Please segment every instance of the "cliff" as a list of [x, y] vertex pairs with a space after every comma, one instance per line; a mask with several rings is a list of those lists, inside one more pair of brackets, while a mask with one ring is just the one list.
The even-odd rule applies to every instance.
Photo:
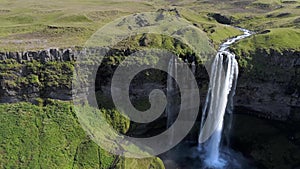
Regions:
[[271, 119], [286, 120], [299, 120], [300, 118], [299, 114], [300, 110], [300, 78], [299, 74], [300, 70], [300, 52], [298, 51], [287, 50], [280, 52], [272, 49], [269, 51], [257, 49], [249, 54], [240, 54], [247, 57], [240, 57], [239, 62], [241, 66], [241, 70], [235, 100], [237, 108], [242, 109], [243, 112], [247, 112]]
[[[241, 53], [239, 57], [239, 62], [241, 69], [235, 101], [237, 112], [248, 113], [261, 117], [280, 120], [299, 120], [300, 90], [300, 83], [299, 79], [300, 67], [300, 55], [299, 51], [287, 51], [279, 52], [275, 50], [257, 50], [249, 54]], [[72, 100], [72, 77], [77, 57], [82, 54], [84, 50], [60, 49], [51, 49], [34, 52], [18, 52], [0, 53], [0, 81], [1, 85], [0, 92], [0, 103], [10, 103], [24, 101], [36, 103], [41, 99], [45, 99]], [[110, 49], [110, 55], [104, 58], [103, 62], [99, 68], [98, 79], [101, 79], [96, 90], [98, 90], [102, 99], [107, 98], [107, 103], [112, 104], [109, 96], [110, 82], [114, 71], [125, 57], [134, 52], [130, 50], [114, 49]], [[154, 88], [165, 89], [167, 75], [157, 72], [154, 78], [139, 76], [133, 83], [131, 91], [135, 99], [140, 99], [147, 100], [149, 92]], [[203, 102], [207, 90], [205, 86], [208, 84], [208, 75], [206, 70], [200, 62], [197, 66], [195, 75], [198, 82], [202, 98]], [[146, 100], [146, 104], [141, 107], [148, 105]]]
[[36, 52], [16, 52], [0, 53], [0, 71], [1, 69], [0, 80], [1, 86], [0, 91], [1, 95], [0, 102], [7, 103], [26, 101], [34, 102], [40, 98], [49, 98], [61, 100], [72, 100], [71, 89], [71, 75], [73, 74], [75, 55], [70, 49], [63, 50], [51, 49], [49, 50], [44, 50]]

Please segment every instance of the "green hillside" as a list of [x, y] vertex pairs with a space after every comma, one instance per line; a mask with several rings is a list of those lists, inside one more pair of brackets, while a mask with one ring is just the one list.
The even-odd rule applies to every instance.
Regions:
[[[95, 144], [85, 133], [78, 122], [72, 104], [66, 102], [47, 100], [45, 102], [46, 106], [38, 106], [27, 103], [5, 104], [0, 104], [0, 159], [0, 168], [57, 168], [62, 169], [79, 168], [88, 168], [92, 169], [97, 168], [123, 168], [130, 169], [138, 167], [148, 169], [150, 166], [155, 169], [160, 169], [164, 168], [162, 162], [156, 158], [145, 159], [141, 160], [133, 159], [126, 159], [110, 154]], [[112, 125], [118, 127], [118, 129], [126, 131], [128, 128], [123, 121], [119, 121], [114, 117]], [[103, 109], [100, 113], [108, 114], [113, 112]]]

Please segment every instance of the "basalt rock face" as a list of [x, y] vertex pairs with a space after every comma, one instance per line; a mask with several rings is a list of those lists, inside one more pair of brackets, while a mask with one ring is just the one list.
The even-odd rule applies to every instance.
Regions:
[[252, 60], [248, 60], [248, 66], [241, 68], [241, 70], [235, 100], [235, 104], [242, 112], [254, 114], [258, 116], [265, 117], [270, 119], [285, 120], [300, 120], [300, 51], [284, 51], [280, 53], [273, 50], [268, 51], [262, 50], [257, 50], [250, 54]]
[[[91, 49], [83, 49], [79, 50], [65, 49], [51, 49], [34, 52], [35, 51], [19, 52], [12, 52], [0, 53], [0, 103], [12, 103], [24, 101], [27, 101], [35, 103], [42, 99], [73, 100], [72, 90], [73, 73], [78, 67], [76, 60], [81, 57], [87, 64], [79, 66], [85, 66], [87, 71], [89, 66], [93, 66], [92, 60], [86, 59], [87, 55], [101, 54], [104, 57], [98, 71], [96, 87], [95, 91], [99, 91], [103, 94], [109, 93], [112, 77], [121, 60], [124, 60], [125, 57], [135, 52], [134, 50], [126, 49], [95, 48]], [[144, 80], [140, 79], [135, 81], [132, 85], [131, 90], [134, 96], [136, 92], [138, 98], [147, 97], [148, 90], [141, 92], [140, 86], [139, 84]], [[79, 91], [75, 91], [80, 97], [82, 92], [89, 94], [92, 87], [89, 87], [90, 84], [85, 82], [78, 82], [83, 86]], [[153, 88], [153, 84], [149, 77], [142, 86], [146, 89]], [[164, 79], [159, 73], [155, 72], [157, 79]], [[163, 88], [160, 84], [154, 84], [154, 86], [159, 86]], [[90, 72], [84, 72], [90, 77]]]
[[25, 61], [31, 61], [35, 60], [44, 63], [51, 61], [62, 61], [60, 62], [67, 61], [71, 61], [75, 60], [75, 55], [72, 49], [49, 49], [47, 50], [36, 51], [18, 52], [0, 52], [0, 60], [14, 59], [15, 60], [20, 63], [22, 63]]
[[0, 103], [11, 103], [25, 101], [36, 103], [42, 98], [46, 98], [62, 100], [72, 100], [71, 85], [72, 66], [75, 59], [75, 52], [70, 49], [49, 49], [49, 50], [18, 52], [12, 52], [0, 53], [0, 68], [1, 72], [0, 77]]
[[[241, 66], [237, 89], [235, 98], [236, 112], [247, 113], [266, 118], [282, 120], [300, 120], [300, 51], [285, 51], [281, 53], [272, 50], [268, 51], [258, 50], [252, 54], [247, 66]], [[1, 71], [0, 78], [0, 103], [8, 103], [24, 101], [37, 102], [39, 98], [45, 99], [48, 98], [62, 100], [72, 100], [72, 77], [74, 70], [74, 66], [79, 55], [85, 54], [86, 50], [58, 49], [50, 49], [37, 52], [14, 52], [0, 53], [0, 67]], [[129, 49], [125, 50], [114, 49], [106, 50], [108, 57], [104, 58], [98, 72], [97, 78], [102, 80], [96, 83], [96, 92], [101, 93], [100, 99], [107, 98], [111, 103], [110, 94], [110, 86], [112, 77], [119, 63], [127, 56], [135, 52]], [[131, 84], [130, 92], [132, 100], [144, 100], [146, 105], [141, 105], [143, 109], [148, 106], [148, 97], [150, 92], [154, 89], [160, 89], [165, 91], [166, 87], [167, 74], [160, 72], [143, 72], [147, 77], [146, 79], [141, 73]], [[197, 63], [195, 76], [199, 86], [202, 103], [205, 99], [209, 77], [207, 71], [203, 65]], [[83, 87], [83, 90], [87, 91], [89, 90]]]

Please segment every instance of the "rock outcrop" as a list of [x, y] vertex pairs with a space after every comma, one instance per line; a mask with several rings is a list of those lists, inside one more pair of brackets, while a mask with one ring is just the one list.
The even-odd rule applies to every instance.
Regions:
[[18, 52], [12, 52], [0, 53], [0, 68], [1, 72], [0, 77], [0, 85], [1, 83], [0, 92], [0, 103], [11, 103], [23, 101], [27, 101], [35, 103], [39, 101], [42, 98], [48, 98], [62, 100], [71, 100], [72, 98], [71, 87], [73, 64], [76, 59], [75, 56], [75, 52], [70, 49], [49, 49], [49, 50]]
[[49, 49], [47, 50], [34, 51], [20, 52], [0, 52], [0, 60], [15, 59], [17, 62], [22, 63], [25, 61], [30, 61], [35, 60], [44, 63], [51, 61], [73, 61], [77, 58], [75, 58], [75, 53], [71, 50], [73, 49]]

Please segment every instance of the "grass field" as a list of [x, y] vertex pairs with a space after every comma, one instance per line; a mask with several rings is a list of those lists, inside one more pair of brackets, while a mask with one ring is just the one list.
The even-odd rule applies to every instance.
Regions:
[[153, 10], [152, 6], [146, 2], [107, 1], [95, 1], [91, 0], [85, 1], [77, 0], [57, 1], [59, 0], [49, 1], [42, 0], [42, 1], [29, 0], [23, 1], [6, 1], [0, 0], [0, 48], [3, 50], [14, 50], [31, 49], [53, 47], [66, 47], [83, 45], [84, 43], [92, 34], [106, 23], [122, 16], [137, 12]]
[[127, 1], [115, 0], [111, 1], [105, 0], [98, 1], [94, 0], [66, 0], [62, 1], [56, 0], [49, 1], [43, 0], [39, 1], [35, 0], [0, 0], [0, 51], [10, 51], [36, 49], [42, 49], [52, 47], [62, 47], [82, 46], [89, 37], [105, 24], [117, 18], [134, 13], [139, 12], [155, 11], [161, 8], [177, 8], [182, 16], [193, 23], [197, 24], [199, 28], [205, 31], [216, 46], [229, 37], [238, 35], [240, 32], [232, 28], [227, 27], [218, 23], [210, 17], [208, 17], [208, 13], [220, 13], [224, 15], [232, 17], [235, 23], [233, 24], [254, 30], [262, 30], [270, 28], [279, 28], [284, 27], [299, 28], [299, 2], [294, 1], [274, 0], [270, 1], [264, 0], [257, 0], [225, 1], [217, 0], [207, 1], [203, 0], [197, 1], [192, 0], [178, 1], [167, 1], [155, 0], [147, 1], [143, 0]]
[[269, 49], [274, 49], [280, 52], [289, 50], [292, 51], [299, 51], [300, 49], [300, 40], [299, 42], [300, 36], [300, 30], [298, 29], [286, 28], [279, 28], [275, 29], [270, 29], [270, 32], [265, 34], [255, 35], [252, 37], [248, 39], [246, 39], [235, 45], [234, 45], [233, 49], [239, 50], [240, 51], [244, 51], [253, 52], [258, 49], [263, 49], [267, 51], [271, 50]]
[[[68, 0], [62, 1], [54, 0], [50, 1], [24, 0], [15, 0], [11, 1], [7, 0], [0, 0], [0, 51], [17, 51], [43, 49], [53, 47], [64, 48], [78, 46], [83, 46], [88, 39], [98, 30], [108, 23], [116, 19], [133, 13], [155, 11], [162, 8], [167, 9], [177, 9], [181, 16], [196, 26], [207, 34], [215, 48], [222, 42], [230, 37], [239, 35], [241, 32], [234, 28], [218, 23], [215, 19], [211, 17], [210, 13], [219, 13], [231, 19], [233, 25], [242, 27], [258, 32], [253, 38], [244, 40], [239, 44], [234, 47], [236, 51], [246, 50], [246, 53], [255, 48], [272, 48], [279, 51], [287, 49], [299, 49], [299, 44], [300, 12], [300, 2], [295, 0], [213, 0], [209, 1], [203, 0], [187, 0], [181, 1], [177, 0], [169, 1], [154, 0], [148, 1], [143, 0], [127, 1], [115, 0], [111, 1], [105, 0], [98, 1], [94, 0]], [[259, 33], [264, 31], [264, 35]]]

